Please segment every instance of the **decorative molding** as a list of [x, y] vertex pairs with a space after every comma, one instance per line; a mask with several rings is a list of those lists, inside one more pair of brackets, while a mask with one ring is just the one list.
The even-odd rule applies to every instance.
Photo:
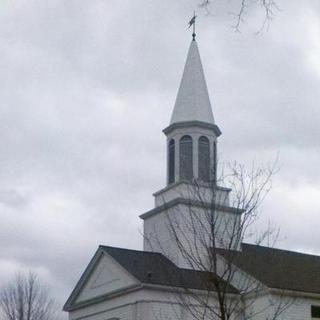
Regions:
[[[141, 283], [130, 273], [124, 268], [114, 259], [108, 254], [104, 251], [103, 246], [99, 246], [99, 247], [83, 273], [68, 299], [64, 305], [63, 308], [64, 311], [70, 311], [76, 309], [80, 306], [85, 305], [92, 304], [91, 301], [100, 302], [104, 300], [111, 295], [111, 296], [118, 295], [118, 292], [124, 292], [128, 290], [130, 291], [135, 290], [140, 287]], [[88, 282], [91, 274], [99, 262], [103, 255], [106, 255], [110, 257], [118, 267], [123, 272], [136, 281], [138, 282], [136, 283], [122, 288], [116, 289], [105, 294], [99, 295], [95, 297], [85, 300], [77, 302], [76, 301], [79, 295], [85, 286]]]
[[207, 129], [212, 130], [216, 136], [217, 137], [219, 137], [221, 134], [222, 133], [218, 126], [214, 124], [206, 123], [208, 122], [196, 121], [185, 121], [183, 122], [177, 122], [170, 125], [163, 130], [163, 132], [167, 135], [171, 133], [174, 130], [178, 128], [197, 127], [199, 127]]
[[[172, 200], [145, 213], [139, 216], [142, 220], [144, 220], [158, 213], [169, 209], [179, 204], [190, 205], [188, 206], [204, 207], [208, 209], [212, 208], [213, 207], [212, 203], [208, 203], [200, 201], [191, 200], [182, 198], [177, 198], [173, 200]], [[245, 211], [240, 209], [232, 207], [216, 204], [214, 207], [215, 210], [226, 212], [237, 214], [241, 214]]]
[[143, 286], [140, 284], [136, 284], [130, 286], [119, 289], [109, 292], [106, 294], [98, 296], [93, 298], [69, 305], [65, 305], [63, 309], [65, 311], [71, 311], [82, 308], [87, 307], [87, 306], [102, 302], [108, 299], [109, 299], [134, 291], [141, 289]]
[[[165, 187], [154, 193], [153, 192], [153, 196], [157, 196], [161, 194], [162, 193], [184, 184], [192, 187], [193, 183], [187, 180], [180, 180]], [[209, 189], [213, 189], [212, 188], [208, 183], [204, 183], [200, 181], [197, 181], [197, 187]], [[221, 191], [231, 192], [233, 190], [230, 188], [224, 187], [216, 185], [216, 187], [215, 185], [216, 190]]]
[[[117, 278], [113, 273], [107, 266], [105, 262], [101, 267], [93, 282], [90, 287], [90, 289], [95, 289], [101, 287], [106, 286], [112, 283], [116, 282], [120, 280], [120, 278]], [[106, 272], [113, 278], [112, 278], [107, 281], [99, 282], [101, 275]]]

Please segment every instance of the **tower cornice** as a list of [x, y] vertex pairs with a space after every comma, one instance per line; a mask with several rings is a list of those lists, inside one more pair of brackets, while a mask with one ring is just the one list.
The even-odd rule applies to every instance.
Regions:
[[192, 121], [188, 121], [178, 122], [171, 124], [162, 131], [167, 135], [169, 134], [174, 130], [180, 128], [200, 127], [201, 128], [208, 129], [213, 131], [216, 137], [218, 137], [221, 135], [221, 131], [217, 125], [201, 121], [197, 121], [196, 120]]
[[193, 206], [208, 209], [212, 209], [223, 212], [228, 212], [233, 214], [240, 215], [244, 212], [244, 210], [237, 208], [229, 206], [225, 206], [223, 205], [200, 201], [182, 198], [176, 198], [160, 206], [148, 211], [144, 213], [139, 216], [140, 219], [145, 220], [159, 213], [161, 213], [165, 212], [171, 208], [176, 206], [180, 204], [188, 206]]

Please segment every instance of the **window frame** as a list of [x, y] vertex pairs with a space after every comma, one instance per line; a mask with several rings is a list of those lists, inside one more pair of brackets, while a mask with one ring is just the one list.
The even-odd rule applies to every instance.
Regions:
[[320, 305], [311, 305], [311, 317], [314, 319], [320, 319]]
[[199, 137], [198, 142], [198, 176], [199, 180], [200, 180], [207, 183], [210, 182], [210, 141], [207, 137], [203, 135]]
[[175, 182], [175, 141], [173, 138], [169, 141], [168, 148], [168, 184], [171, 184]]
[[192, 180], [194, 176], [193, 169], [193, 138], [189, 135], [185, 135], [180, 138], [179, 143], [179, 172], [180, 180]]

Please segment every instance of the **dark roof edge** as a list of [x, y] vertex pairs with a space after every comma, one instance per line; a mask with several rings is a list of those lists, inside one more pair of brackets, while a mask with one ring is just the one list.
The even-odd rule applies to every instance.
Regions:
[[[172, 207], [178, 204], [190, 205], [195, 206], [209, 208], [213, 207], [211, 203], [205, 203], [201, 201], [198, 201], [181, 198], [177, 198], [175, 199], [170, 201], [162, 205], [155, 208], [144, 213], [139, 216], [143, 220], [152, 216], [162, 211], [167, 210]], [[215, 204], [215, 209], [222, 211], [238, 214], [242, 214], [243, 210], [237, 208], [225, 206], [217, 204], [216, 206]]]
[[[123, 294], [130, 293], [144, 288], [149, 289], [153, 289], [161, 291], [172, 292], [176, 292], [187, 291], [183, 286], [164, 285], [145, 283], [141, 283], [141, 284], [129, 286], [124, 288], [118, 289], [103, 295], [100, 295], [96, 297], [86, 300], [80, 302], [75, 304], [63, 307], [63, 311], [72, 311], [78, 309], [84, 308], [91, 305], [105, 301], [107, 299], [113, 298]], [[207, 290], [204, 290], [192, 288], [188, 288], [189, 291], [203, 292], [207, 293]], [[234, 292], [227, 293], [236, 296], [239, 294]], [[216, 294], [216, 291], [212, 290], [212, 294]]]
[[133, 285], [115, 290], [106, 294], [100, 295], [90, 299], [82, 301], [78, 303], [67, 305], [66, 303], [63, 308], [63, 311], [71, 311], [89, 306], [90, 305], [105, 301], [108, 298], [112, 298], [122, 294], [127, 293], [141, 289], [144, 286], [141, 284], [137, 284]]
[[99, 249], [100, 248], [106, 252], [108, 254], [112, 256], [112, 252], [111, 254], [108, 250], [109, 249], [113, 250], [114, 249], [118, 250], [134, 252], [141, 253], [146, 253], [156, 255], [162, 255], [162, 253], [160, 252], [147, 251], [141, 250], [133, 249], [118, 247], [113, 246], [99, 245]]
[[92, 258], [76, 284], [73, 290], [65, 303], [63, 307], [63, 311], [68, 311], [71, 306], [86, 282], [88, 274], [90, 273], [100, 258], [103, 253], [102, 249], [99, 247]]
[[251, 247], [258, 247], [264, 249], [278, 251], [285, 252], [291, 254], [299, 255], [316, 257], [320, 258], [320, 256], [319, 254], [315, 254], [307, 253], [299, 251], [292, 250], [279, 248], [273, 247], [269, 247], [264, 245], [248, 243], [244, 242], [242, 242], [241, 245]]
[[[181, 291], [185, 292], [186, 290], [191, 291], [202, 292], [205, 294], [207, 294], [208, 293], [208, 289], [202, 289], [190, 288], [186, 288], [182, 286], [166, 285], [153, 284], [147, 283], [143, 283], [142, 288], [153, 289], [173, 292]], [[237, 295], [240, 293], [236, 292], [228, 292], [228, 294], [233, 295]], [[216, 293], [218, 291], [213, 290], [209, 290], [212, 294]], [[233, 289], [237, 290], [236, 288]]]
[[170, 125], [163, 130], [163, 131], [166, 135], [173, 131], [173, 130], [178, 128], [193, 127], [199, 127], [211, 130], [215, 133], [216, 137], [219, 137], [221, 134], [222, 133], [218, 126], [215, 124], [213, 124], [201, 121], [184, 121], [182, 122], [177, 122]]
[[287, 295], [296, 297], [296, 296], [300, 297], [309, 298], [313, 298], [320, 299], [320, 289], [319, 292], [312, 292], [297, 290], [290, 289], [286, 289], [274, 287], [269, 287], [270, 291], [275, 294]]

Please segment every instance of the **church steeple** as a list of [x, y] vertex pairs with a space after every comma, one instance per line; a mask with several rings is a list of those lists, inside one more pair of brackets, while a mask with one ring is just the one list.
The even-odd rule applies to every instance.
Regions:
[[[180, 247], [179, 243], [187, 243], [188, 253], [197, 255], [204, 265], [208, 262], [207, 257], [207, 251], [203, 248], [205, 241], [209, 241], [207, 248], [212, 246], [211, 237], [203, 237], [203, 230], [211, 230], [213, 226], [211, 216], [213, 202], [218, 209], [214, 211], [215, 219], [218, 219], [217, 230], [214, 230], [215, 246], [227, 248], [230, 243], [231, 232], [229, 226], [235, 226], [239, 222], [240, 216], [236, 209], [229, 207], [229, 194], [231, 190], [219, 186], [216, 179], [217, 165], [217, 139], [221, 133], [217, 125], [215, 124], [207, 87], [196, 41], [193, 39], [190, 46], [173, 112], [169, 126], [163, 130], [167, 138], [167, 186], [154, 194], [156, 207], [140, 216], [144, 221], [144, 250], [163, 253], [181, 268], [190, 268], [190, 262]], [[191, 265], [191, 269], [198, 269], [199, 265]], [[190, 26], [194, 25], [194, 19], [189, 22]], [[177, 242], [175, 238], [181, 236]], [[198, 221], [194, 220], [196, 214]]]
[[170, 125], [163, 131], [167, 135], [168, 145], [168, 159], [167, 182], [170, 184], [184, 180], [189, 181], [196, 179], [207, 183], [215, 181], [216, 173], [216, 142], [217, 138], [221, 133], [219, 129], [215, 124], [204, 73], [197, 44], [194, 38], [190, 45], [180, 85], [171, 118]]

